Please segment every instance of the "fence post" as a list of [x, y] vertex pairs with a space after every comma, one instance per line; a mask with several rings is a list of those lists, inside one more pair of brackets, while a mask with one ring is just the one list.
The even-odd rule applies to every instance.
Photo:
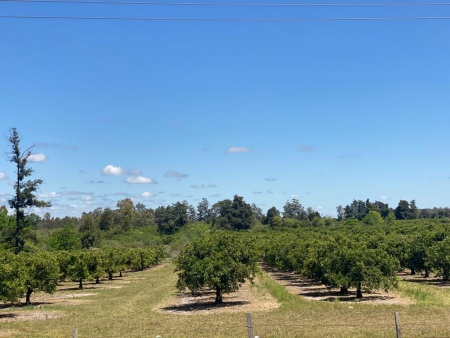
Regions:
[[75, 326], [73, 330], [73, 338], [77, 338], [77, 327]]
[[253, 334], [252, 317], [250, 313], [248, 313], [246, 314], [247, 320], [247, 326], [248, 334], [248, 338], [254, 338], [253, 335]]
[[401, 328], [400, 324], [399, 313], [397, 312], [395, 312], [395, 318], [396, 332], [396, 336], [397, 338], [401, 338]]

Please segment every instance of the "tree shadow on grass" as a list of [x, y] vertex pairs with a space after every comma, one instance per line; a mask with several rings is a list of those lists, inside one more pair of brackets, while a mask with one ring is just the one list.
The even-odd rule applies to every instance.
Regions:
[[204, 302], [198, 302], [178, 305], [170, 306], [161, 309], [165, 311], [180, 312], [193, 312], [203, 310], [208, 310], [224, 308], [237, 307], [250, 303], [245, 301], [225, 301], [221, 304], [217, 304], [213, 301], [206, 301]]
[[404, 272], [402, 272], [397, 274], [398, 277], [402, 280], [408, 282], [428, 285], [442, 287], [450, 287], [450, 281], [445, 281], [441, 278], [434, 275], [433, 275], [429, 277], [425, 277], [424, 274], [419, 274], [412, 275], [408, 273]]
[[[47, 302], [31, 302], [31, 304], [27, 306], [25, 303], [8, 303], [0, 304], [0, 309], [15, 308], [30, 307], [44, 305], [50, 305], [53, 303]], [[0, 317], [1, 319], [1, 314]]]
[[17, 314], [11, 313], [7, 313], [9, 314], [0, 314], [0, 319], [13, 319], [17, 317]]

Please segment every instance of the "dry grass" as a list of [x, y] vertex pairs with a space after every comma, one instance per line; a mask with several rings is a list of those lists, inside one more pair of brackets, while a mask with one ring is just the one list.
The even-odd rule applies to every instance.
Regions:
[[[136, 273], [129, 273], [123, 278], [98, 285], [88, 283], [85, 290], [75, 290], [76, 284], [66, 284], [53, 295], [35, 295], [33, 299], [38, 303], [31, 307], [4, 307], [0, 309], [0, 337], [70, 337], [75, 325], [78, 329], [78, 337], [155, 337], [159, 334], [164, 337], [247, 337], [245, 312], [251, 311], [253, 315], [254, 334], [264, 338], [269, 337], [395, 337], [394, 312], [400, 312], [403, 337], [450, 337], [450, 289], [423, 283], [401, 282], [398, 295], [416, 302], [412, 305], [386, 304], [374, 306], [361, 302], [333, 300], [324, 302], [308, 300], [297, 294], [293, 294], [267, 274], [262, 275], [254, 286], [246, 285], [240, 292], [225, 296], [226, 305], [217, 307], [211, 303], [211, 294], [205, 293], [202, 299], [191, 299], [189, 294], [178, 294], [174, 286], [176, 281], [172, 265], [167, 264], [158, 268]], [[24, 320], [6, 320], [16, 317]], [[191, 315], [179, 315], [187, 312]]]

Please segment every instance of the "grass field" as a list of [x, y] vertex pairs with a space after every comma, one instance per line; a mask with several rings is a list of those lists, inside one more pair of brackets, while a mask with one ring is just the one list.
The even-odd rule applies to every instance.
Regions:
[[[169, 261], [161, 266], [141, 272], [129, 273], [122, 279], [117, 279], [110, 283], [104, 282], [100, 288], [89, 282], [84, 290], [75, 290], [76, 284], [65, 284], [53, 295], [33, 295], [31, 300], [38, 304], [30, 307], [0, 307], [0, 337], [72, 337], [73, 330], [76, 325], [79, 338], [88, 337], [170, 337], [247, 337], [245, 302], [230, 302], [219, 308], [209, 305], [210, 311], [196, 311], [190, 308], [178, 312], [159, 309], [176, 294], [175, 283], [177, 278]], [[395, 337], [394, 313], [399, 311], [403, 337], [450, 337], [450, 288], [422, 283], [400, 282], [398, 293], [403, 297], [413, 299], [414, 305], [373, 305], [355, 302], [334, 301], [326, 302], [306, 300], [289, 292], [265, 273], [258, 278], [256, 285], [248, 288], [251, 293], [264, 297], [271, 296], [280, 303], [278, 307], [254, 306], [252, 310], [254, 334], [262, 337]]]

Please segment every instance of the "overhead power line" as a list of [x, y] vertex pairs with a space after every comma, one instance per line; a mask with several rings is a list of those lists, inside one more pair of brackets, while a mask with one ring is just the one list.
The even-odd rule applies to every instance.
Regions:
[[11, 2], [34, 3], [58, 3], [81, 4], [103, 4], [126, 5], [140, 5], [163, 6], [186, 6], [209, 7], [435, 7], [450, 6], [450, 3], [252, 3], [200, 3], [178, 2], [163, 2], [155, 1], [151, 2], [143, 1], [112, 1], [104, 0], [106, 1], [96, 0], [0, 0], [0, 2]]
[[445, 20], [450, 20], [450, 17], [338, 17], [334, 18], [330, 17], [316, 18], [254, 18], [169, 18], [135, 17], [94, 17], [72, 16], [30, 16], [8, 15], [0, 15], [0, 19], [26, 19], [49, 20], [84, 20], [119, 21], [178, 21], [219, 22], [289, 22], [312, 21], [411, 21], [420, 20], [424, 21]]

